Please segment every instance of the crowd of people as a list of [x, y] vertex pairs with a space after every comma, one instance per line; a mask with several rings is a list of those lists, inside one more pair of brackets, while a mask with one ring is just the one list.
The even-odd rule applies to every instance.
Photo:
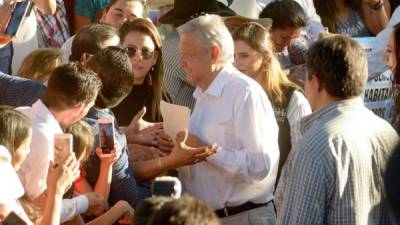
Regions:
[[[0, 0], [0, 171], [2, 178], [0, 189], [0, 224], [40, 224], [47, 225], [70, 224], [197, 225], [306, 225], [313, 224], [394, 225], [400, 223], [400, 142], [400, 68], [400, 10], [398, 1], [376, 0], [159, 0], [30, 0], [35, 6], [26, 9], [16, 34], [9, 34], [9, 26], [15, 26], [16, 12], [22, 1]], [[171, 136], [164, 126], [162, 101], [189, 108], [191, 112], [188, 127]], [[385, 103], [382, 114], [372, 102], [380, 99]], [[364, 40], [373, 40], [372, 46], [366, 46]]]

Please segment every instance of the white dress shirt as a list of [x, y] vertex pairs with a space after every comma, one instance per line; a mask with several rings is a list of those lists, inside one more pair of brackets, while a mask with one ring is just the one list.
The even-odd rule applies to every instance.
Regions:
[[[306, 29], [308, 35], [315, 39], [319, 33], [324, 31], [324, 28], [321, 22], [320, 16], [316, 13], [316, 10], [314, 5], [313, 0], [294, 0], [301, 5], [307, 17], [308, 21], [308, 25]], [[262, 7], [263, 8], [267, 5], [273, 1], [274, 0], [257, 0], [257, 1]]]
[[190, 132], [207, 144], [217, 143], [220, 147], [218, 152], [206, 161], [190, 166], [191, 178], [180, 176], [183, 183], [184, 190], [204, 201], [211, 207], [215, 209], [220, 209], [227, 206], [237, 206], [247, 202], [264, 203], [273, 199], [273, 194], [279, 157], [278, 140], [278, 129], [272, 107], [264, 91], [258, 83], [241, 73], [231, 65], [227, 65], [217, 76], [207, 89], [203, 91], [198, 86], [194, 94], [196, 104], [190, 119]]
[[54, 134], [63, 133], [63, 132], [58, 122], [41, 100], [37, 100], [31, 107], [21, 107], [16, 109], [28, 116], [32, 122], [32, 140], [30, 146], [31, 150], [18, 172], [20, 178], [29, 199], [33, 200], [38, 197], [41, 193], [47, 189], [46, 179], [50, 161], [52, 161], [54, 156]]

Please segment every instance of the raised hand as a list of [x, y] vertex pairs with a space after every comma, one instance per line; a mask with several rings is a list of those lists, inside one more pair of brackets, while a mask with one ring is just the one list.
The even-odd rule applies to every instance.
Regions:
[[[207, 145], [204, 145], [200, 147], [191, 147], [186, 145], [187, 140], [188, 138], [188, 134], [187, 130], [178, 133], [176, 137], [176, 143], [172, 150], [171, 154], [169, 156], [170, 160], [172, 160], [177, 167], [181, 166], [190, 165], [206, 160], [210, 156], [216, 153], [219, 147], [215, 144], [211, 146]], [[193, 137], [196, 137], [194, 135], [190, 135]]]
[[117, 151], [116, 148], [117, 150], [116, 146], [110, 153], [106, 154], [104, 154], [101, 148], [96, 148], [96, 154], [99, 158], [102, 164], [106, 165], [110, 165], [110, 166], [117, 161], [121, 153], [121, 150]]
[[47, 178], [48, 191], [50, 192], [62, 194], [62, 196], [73, 182], [74, 179], [79, 176], [80, 171], [79, 168], [80, 166], [78, 161], [77, 161], [74, 153], [70, 153], [67, 158], [63, 162], [58, 165], [50, 166]]
[[158, 144], [157, 139], [157, 133], [161, 132], [162, 130], [162, 123], [151, 123], [144, 120], [143, 119], [144, 114], [145, 116], [146, 111], [146, 107], [143, 107], [142, 110], [137, 113], [132, 120], [128, 127], [122, 129], [127, 137], [128, 143], [131, 143], [145, 145], [151, 145], [155, 146]]

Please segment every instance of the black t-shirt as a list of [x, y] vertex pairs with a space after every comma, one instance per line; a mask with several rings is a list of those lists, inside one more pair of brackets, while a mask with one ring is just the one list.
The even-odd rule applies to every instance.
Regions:
[[[149, 122], [162, 122], [160, 121], [154, 121], [152, 118], [152, 102], [154, 94], [151, 86], [146, 83], [139, 85], [134, 85], [131, 92], [129, 94], [120, 104], [112, 109], [119, 126], [127, 126], [131, 121], [136, 114], [146, 105], [146, 113], [143, 118], [145, 120]], [[170, 102], [168, 96], [163, 96], [163, 100]]]

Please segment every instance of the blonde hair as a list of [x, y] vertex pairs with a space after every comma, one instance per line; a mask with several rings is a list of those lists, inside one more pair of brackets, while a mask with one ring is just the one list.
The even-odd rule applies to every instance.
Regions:
[[70, 127], [66, 129], [66, 133], [68, 133], [72, 134], [73, 138], [73, 149], [80, 164], [82, 168], [90, 156], [92, 150], [94, 146], [94, 135], [92, 129], [90, 125], [84, 121], [81, 120]]
[[291, 87], [293, 88], [300, 89], [297, 85], [289, 80], [286, 75], [282, 69], [278, 60], [277, 59], [273, 50], [273, 45], [267, 30], [259, 24], [255, 22], [249, 22], [238, 27], [233, 34], [233, 38], [236, 42], [238, 40], [243, 41], [247, 44], [252, 48], [263, 55], [263, 61], [260, 70], [265, 75], [261, 77], [260, 84], [266, 92], [273, 104], [282, 104], [286, 100], [285, 97], [284, 89]]
[[33, 51], [25, 57], [17, 73], [19, 76], [36, 81], [44, 83], [48, 80], [51, 74], [56, 67], [60, 65], [62, 58], [62, 54], [59, 49], [47, 48], [40, 48]]

